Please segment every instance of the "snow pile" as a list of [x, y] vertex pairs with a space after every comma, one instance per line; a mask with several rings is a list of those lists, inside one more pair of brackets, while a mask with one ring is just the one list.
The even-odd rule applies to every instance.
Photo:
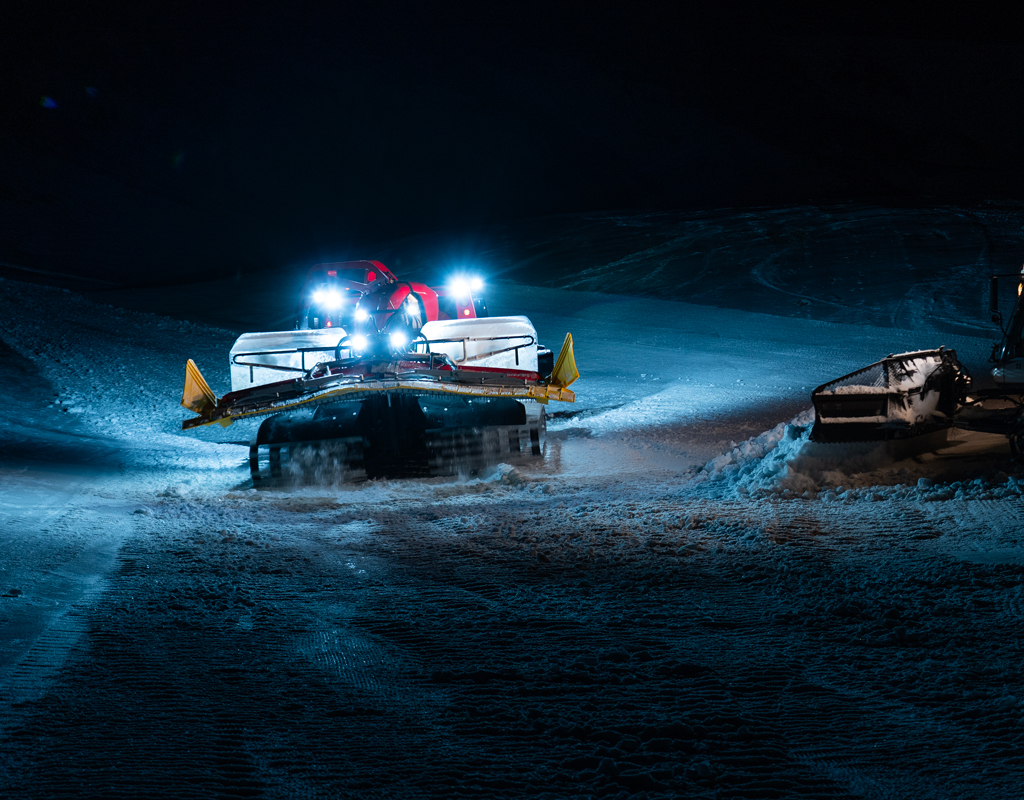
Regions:
[[919, 460], [896, 461], [884, 442], [821, 444], [809, 440], [815, 412], [807, 410], [794, 418], [742, 443], [708, 462], [695, 478], [695, 483], [706, 483], [707, 494], [720, 499], [749, 497], [816, 498], [828, 501], [874, 501], [899, 498], [926, 501], [1015, 498], [1024, 494], [1024, 479], [996, 471], [982, 477], [946, 483], [936, 478], [936, 467]]
[[777, 493], [801, 494], [805, 492], [817, 492], [820, 483], [802, 470], [799, 462], [802, 451], [809, 442], [809, 433], [814, 417], [814, 410], [806, 410], [788, 422], [778, 424], [774, 428], [735, 446], [730, 452], [720, 455], [708, 462], [698, 476], [697, 480], [714, 482], [717, 486], [716, 495], [741, 497], [750, 494]]

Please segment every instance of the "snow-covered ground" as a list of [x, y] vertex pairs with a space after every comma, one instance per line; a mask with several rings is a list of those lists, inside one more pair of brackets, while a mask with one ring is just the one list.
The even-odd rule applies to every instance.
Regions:
[[[545, 461], [465, 479], [399, 480], [254, 491], [248, 478], [245, 424], [181, 434], [184, 359], [194, 358], [217, 393], [228, 390], [227, 350], [238, 332], [288, 317], [292, 298], [263, 284], [220, 283], [171, 289], [83, 295], [9, 280], [0, 282], [0, 595], [0, 784], [7, 796], [502, 797], [1010, 797], [1024, 779], [1024, 687], [1019, 646], [1024, 603], [1023, 474], [1013, 471], [1005, 439], [957, 433], [943, 451], [896, 460], [881, 447], [827, 447], [808, 442], [810, 389], [890, 353], [947, 344], [980, 376], [991, 335], [963, 336], [977, 300], [967, 291], [922, 315], [903, 310], [882, 327], [851, 323], [853, 302], [815, 318], [762, 314], [763, 303], [736, 299], [722, 307], [506, 282], [490, 287], [491, 313], [527, 313], [550, 346], [572, 331], [580, 370], [576, 405], [552, 407]], [[827, 293], [804, 275], [807, 297]]]

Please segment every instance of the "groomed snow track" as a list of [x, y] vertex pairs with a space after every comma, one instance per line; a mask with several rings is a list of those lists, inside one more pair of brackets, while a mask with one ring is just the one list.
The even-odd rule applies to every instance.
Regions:
[[[795, 504], [752, 505], [663, 500], [656, 515], [631, 492], [596, 502], [585, 493], [554, 519], [550, 506], [512, 483], [497, 503], [481, 502], [469, 519], [464, 504], [401, 502], [355, 506], [321, 498], [235, 494], [223, 499], [166, 498], [122, 551], [105, 597], [84, 617], [88, 632], [46, 697], [16, 706], [5, 720], [4, 785], [20, 787], [19, 797], [352, 797], [357, 798], [610, 797], [927, 798], [1012, 796], [1021, 764], [1018, 709], [1004, 693], [1019, 617], [1019, 568], [959, 561], [928, 550], [930, 544], [951, 532], [952, 521], [924, 509], [881, 526], [868, 511]], [[896, 536], [903, 542], [903, 574], [876, 572]], [[167, 521], [211, 518], [230, 520], [222, 531], [166, 526]], [[1017, 617], [992, 613], [1005, 598], [1017, 602]], [[972, 659], [949, 659], [951, 641], [970, 649]], [[978, 525], [1002, 510], [978, 503]], [[629, 534], [616, 529], [614, 520], [631, 520]]]

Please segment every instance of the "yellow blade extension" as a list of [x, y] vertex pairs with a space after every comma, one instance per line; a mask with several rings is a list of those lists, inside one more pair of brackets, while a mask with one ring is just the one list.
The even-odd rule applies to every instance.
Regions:
[[181, 404], [184, 407], [198, 414], [207, 414], [215, 408], [217, 403], [216, 396], [210, 388], [193, 360], [189, 359], [186, 365], [186, 374]]
[[566, 388], [580, 377], [575, 362], [573, 348], [573, 341], [571, 333], [567, 333], [561, 350], [552, 372], [551, 383], [561, 388]]

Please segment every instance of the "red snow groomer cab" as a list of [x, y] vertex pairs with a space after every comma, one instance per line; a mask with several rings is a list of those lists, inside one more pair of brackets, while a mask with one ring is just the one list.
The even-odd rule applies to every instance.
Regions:
[[413, 293], [419, 298], [426, 321], [488, 317], [481, 278], [474, 276], [454, 276], [444, 287], [430, 287], [422, 283], [401, 281], [379, 260], [320, 263], [310, 269], [301, 292], [296, 318], [296, 330], [338, 327], [355, 329], [357, 305], [364, 309], [371, 309], [375, 316], [394, 311]]

